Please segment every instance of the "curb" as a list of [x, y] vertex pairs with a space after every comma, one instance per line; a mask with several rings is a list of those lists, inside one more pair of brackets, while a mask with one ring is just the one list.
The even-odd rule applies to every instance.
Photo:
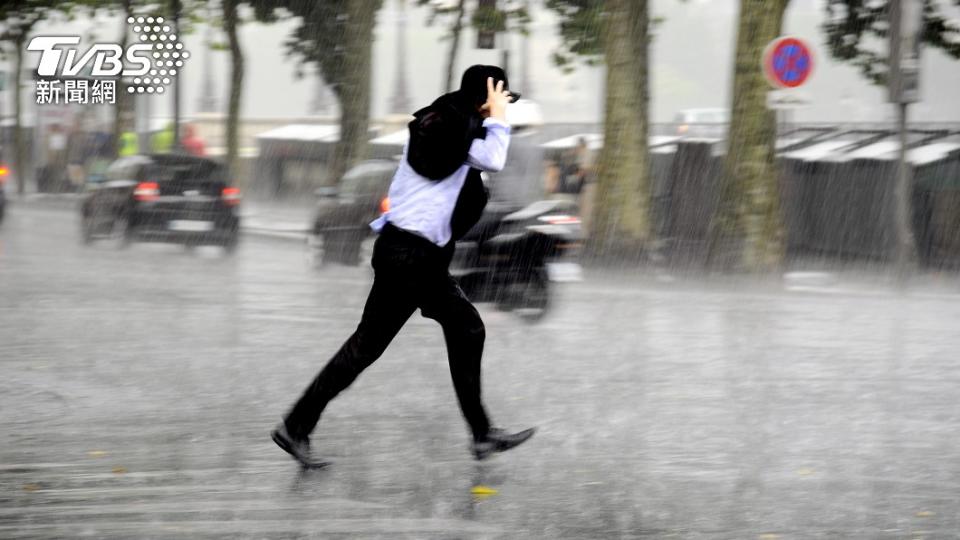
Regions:
[[247, 227], [241, 224], [240, 231], [245, 236], [278, 240], [288, 242], [293, 242], [305, 244], [308, 236], [306, 232], [293, 232], [285, 230], [277, 230], [258, 227]]
[[20, 197], [15, 194], [7, 194], [6, 202], [11, 208], [22, 207], [52, 208], [65, 209], [76, 209], [82, 200], [84, 194], [57, 194], [35, 193]]
[[[85, 194], [59, 194], [33, 193], [21, 198], [15, 195], [7, 198], [8, 210], [14, 210], [18, 207], [43, 209], [76, 210]], [[301, 229], [293, 228], [288, 224], [279, 228], [270, 228], [259, 224], [251, 225], [244, 225], [245, 218], [241, 215], [241, 223], [240, 232], [245, 236], [283, 241], [288, 242], [305, 243], [309, 233], [306, 228]]]

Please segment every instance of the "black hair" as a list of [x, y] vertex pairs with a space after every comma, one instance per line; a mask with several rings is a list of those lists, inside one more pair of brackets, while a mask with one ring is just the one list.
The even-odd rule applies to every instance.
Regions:
[[509, 83], [505, 72], [501, 67], [490, 65], [478, 65], [470, 66], [463, 74], [460, 88], [458, 92], [471, 104], [476, 107], [479, 107], [485, 103], [487, 99], [487, 79], [492, 77], [494, 81], [494, 86], [499, 81], [504, 81], [503, 90], [509, 90]]

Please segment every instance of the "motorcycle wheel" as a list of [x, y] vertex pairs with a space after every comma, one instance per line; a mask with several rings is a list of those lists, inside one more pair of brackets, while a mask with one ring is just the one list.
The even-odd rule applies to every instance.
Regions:
[[96, 240], [96, 236], [92, 218], [85, 216], [81, 217], [81, 242], [85, 245], [91, 245]]
[[520, 288], [516, 304], [513, 311], [524, 321], [530, 323], [536, 323], [543, 319], [547, 312], [550, 303], [549, 292], [549, 284], [545, 272], [539, 271], [531, 274], [527, 282], [516, 285]]

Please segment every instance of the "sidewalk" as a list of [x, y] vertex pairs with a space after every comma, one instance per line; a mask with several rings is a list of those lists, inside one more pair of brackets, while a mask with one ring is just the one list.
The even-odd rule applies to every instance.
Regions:
[[289, 240], [304, 241], [310, 228], [313, 217], [315, 204], [312, 199], [302, 200], [264, 201], [244, 201], [240, 209], [241, 223], [241, 229], [246, 234]]

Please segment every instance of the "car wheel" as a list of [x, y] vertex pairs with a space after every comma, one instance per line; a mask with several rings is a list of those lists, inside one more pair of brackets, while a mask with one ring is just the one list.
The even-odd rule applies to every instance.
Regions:
[[310, 267], [318, 269], [323, 267], [324, 261], [324, 253], [323, 236], [318, 234], [309, 234], [306, 239], [305, 252], [305, 260]]
[[236, 250], [239, 243], [239, 235], [235, 230], [227, 239], [223, 245], [224, 253], [231, 254], [235, 254]]
[[128, 247], [132, 240], [133, 233], [128, 217], [124, 215], [120, 215], [114, 219], [113, 225], [111, 230], [110, 237], [111, 241], [117, 249], [124, 249]]

